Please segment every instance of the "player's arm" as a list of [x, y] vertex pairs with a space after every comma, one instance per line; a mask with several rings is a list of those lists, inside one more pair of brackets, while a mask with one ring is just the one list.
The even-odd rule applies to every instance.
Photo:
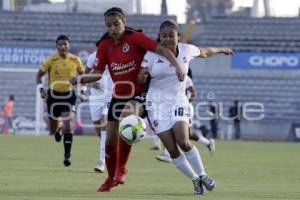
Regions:
[[200, 53], [199, 57], [204, 58], [205, 58], [218, 54], [232, 55], [233, 54], [233, 50], [230, 48], [221, 48], [210, 47], [206, 48], [200, 48]]
[[[100, 84], [98, 82], [94, 82], [91, 84], [89, 85], [95, 89], [98, 89], [99, 91], [100, 87]], [[88, 74], [92, 72], [92, 69], [86, 66], [85, 69], [85, 74]]]
[[44, 88], [44, 86], [42, 82], [42, 78], [46, 73], [47, 72], [40, 69], [39, 70], [36, 75], [36, 83], [41, 96], [41, 98], [45, 99], [46, 97], [47, 99], [48, 95]]
[[197, 94], [194, 86], [191, 86], [186, 89], [189, 91], [190, 95], [189, 100], [190, 102], [194, 101], [197, 97]]
[[71, 82], [72, 85], [83, 84], [94, 82], [100, 80], [102, 77], [103, 72], [98, 70], [93, 70], [91, 73], [85, 74], [82, 75], [76, 78], [76, 77], [71, 78], [70, 82]]
[[146, 67], [142, 67], [138, 75], [138, 80], [140, 84], [145, 84], [147, 81], [147, 79], [150, 74], [149, 69]]

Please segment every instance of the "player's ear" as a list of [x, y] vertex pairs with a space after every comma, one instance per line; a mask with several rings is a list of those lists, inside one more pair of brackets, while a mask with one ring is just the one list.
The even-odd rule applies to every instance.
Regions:
[[127, 26], [127, 23], [126, 18], [123, 18], [124, 25]]

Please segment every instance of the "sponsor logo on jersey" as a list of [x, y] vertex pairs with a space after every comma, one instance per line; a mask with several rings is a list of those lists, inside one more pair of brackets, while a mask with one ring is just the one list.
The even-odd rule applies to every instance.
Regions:
[[163, 60], [159, 59], [158, 59], [156, 63], [164, 63]]
[[131, 61], [128, 63], [124, 63], [126, 64], [120, 63], [111, 63], [111, 67], [112, 71], [116, 74], [120, 74], [129, 72], [135, 69], [136, 63], [135, 65], [135, 61]]
[[130, 48], [129, 44], [127, 43], [124, 44], [122, 49], [124, 53], [128, 52]]

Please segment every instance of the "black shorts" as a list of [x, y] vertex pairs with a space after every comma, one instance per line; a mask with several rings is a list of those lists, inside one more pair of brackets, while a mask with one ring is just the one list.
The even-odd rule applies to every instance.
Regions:
[[128, 101], [133, 100], [143, 104], [144, 110], [143, 115], [141, 116], [142, 118], [146, 117], [145, 101], [146, 97], [146, 93], [136, 93], [132, 98], [126, 99], [118, 99], [113, 97], [111, 100], [108, 111], [108, 118], [107, 116], [108, 121], [118, 121], [123, 109]]
[[49, 115], [49, 117], [56, 118], [60, 117], [61, 113], [64, 112], [70, 112], [74, 110], [76, 99], [75, 91], [73, 90], [69, 92], [57, 92], [52, 90], [48, 90], [47, 106], [47, 110]]

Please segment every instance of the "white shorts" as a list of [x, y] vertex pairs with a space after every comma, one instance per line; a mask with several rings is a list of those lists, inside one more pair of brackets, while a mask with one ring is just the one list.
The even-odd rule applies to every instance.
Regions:
[[186, 105], [178, 105], [171, 107], [162, 107], [162, 109], [156, 109], [150, 110], [152, 109], [147, 110], [149, 123], [156, 134], [159, 134], [172, 128], [176, 122], [181, 122], [179, 121], [185, 122], [189, 125], [190, 117], [189, 105], [188, 104]]
[[90, 101], [89, 104], [90, 112], [92, 120], [93, 121], [97, 121], [101, 119], [105, 115], [107, 115], [110, 102], [111, 101], [107, 102], [93, 101]]
[[189, 108], [190, 120], [190, 124], [192, 124], [194, 116], [194, 107], [192, 103], [189, 103]]

